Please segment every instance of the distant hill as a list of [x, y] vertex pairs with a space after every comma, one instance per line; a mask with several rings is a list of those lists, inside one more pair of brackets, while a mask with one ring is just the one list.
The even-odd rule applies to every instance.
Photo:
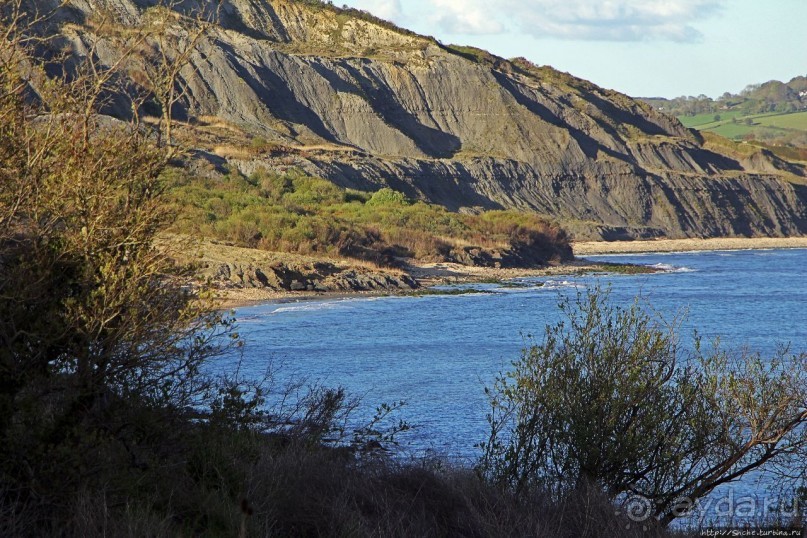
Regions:
[[675, 116], [687, 127], [714, 132], [722, 136], [736, 140], [757, 141], [773, 147], [784, 147], [799, 148], [805, 151], [780, 151], [783, 155], [807, 160], [807, 76], [798, 76], [786, 83], [774, 80], [760, 84], [751, 84], [738, 94], [725, 93], [715, 100], [703, 95], [697, 96], [684, 96], [673, 99], [655, 98], [641, 98], [642, 101], [649, 104], [659, 111]]
[[807, 110], [807, 76], [798, 76], [786, 83], [774, 80], [759, 84], [751, 84], [738, 94], [733, 94], [726, 92], [716, 100], [710, 98], [704, 95], [696, 96], [683, 96], [672, 99], [653, 97], [649, 98], [643, 97], [638, 99], [668, 114], [676, 116], [692, 116], [729, 110], [737, 111], [748, 115], [770, 113], [789, 113]]
[[[409, 197], [470, 214], [493, 209], [516, 209], [554, 217], [580, 237], [605, 238], [807, 234], [807, 191], [804, 167], [783, 160], [768, 151], [699, 135], [654, 106], [561, 72], [520, 59], [507, 60], [471, 47], [448, 46], [353, 10], [343, 10], [316, 0], [225, 0], [215, 27], [202, 39], [179, 72], [177, 85], [182, 97], [175, 105], [174, 117], [184, 121], [177, 133], [208, 166], [188, 165], [209, 175], [233, 170], [249, 176], [262, 169], [281, 172], [294, 168], [347, 188], [370, 192], [388, 187]], [[61, 9], [55, 23], [41, 30], [61, 37], [48, 43], [79, 58], [91, 49], [100, 64], [113, 65], [121, 55], [123, 39], [155, 16], [154, 0], [85, 0]], [[136, 107], [142, 115], [160, 115], [160, 107], [154, 98], [135, 104], [123, 93], [110, 98], [107, 113], [125, 118]], [[199, 2], [171, 2], [176, 17], [175, 37], [182, 43], [183, 24]], [[134, 64], [128, 93], [149, 96], [141, 68]], [[151, 62], [162, 43], [152, 39], [139, 63]], [[778, 92], [760, 87], [753, 95]], [[780, 93], [791, 96], [799, 90], [789, 87]]]

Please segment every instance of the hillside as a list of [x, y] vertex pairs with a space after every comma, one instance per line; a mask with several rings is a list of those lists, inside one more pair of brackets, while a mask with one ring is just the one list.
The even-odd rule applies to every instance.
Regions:
[[[562, 73], [521, 60], [508, 61], [471, 48], [446, 46], [354, 11], [343, 11], [315, 1], [267, 0], [228, 0], [223, 4], [216, 23], [191, 52], [176, 81], [184, 93], [174, 108], [174, 116], [186, 123], [176, 136], [197, 149], [192, 169], [212, 177], [234, 168], [249, 176], [262, 168], [281, 174], [293, 167], [351, 189], [374, 191], [387, 186], [414, 199], [440, 204], [453, 211], [477, 212], [483, 209], [519, 209], [557, 218], [580, 238], [666, 237], [807, 234], [807, 191], [804, 168], [787, 163], [761, 149], [750, 153], [721, 144], [708, 143], [674, 119], [644, 103]], [[101, 64], [112, 65], [122, 56], [126, 36], [150, 23], [157, 11], [152, 0], [80, 0], [58, 14], [43, 31], [63, 35], [50, 45], [79, 57], [91, 51]], [[191, 1], [178, 4], [170, 40], [148, 39], [143, 64], [160, 49], [171, 59], [192, 33], [186, 28], [198, 5]], [[122, 92], [109, 100], [108, 113], [123, 117], [132, 114], [132, 103]], [[142, 74], [135, 65], [123, 85], [148, 93]], [[159, 106], [153, 99], [140, 105], [140, 113], [159, 115]]]
[[733, 110], [746, 115], [773, 113], [790, 113], [807, 110], [807, 76], [798, 76], [785, 83], [780, 81], [774, 80], [759, 84], [750, 84], [737, 95], [726, 91], [717, 99], [712, 99], [705, 95], [695, 96], [683, 96], [672, 99], [660, 98], [641, 98], [640, 100], [649, 104], [658, 110], [662, 110], [671, 115], [687, 117], [718, 112], [722, 110]]
[[807, 77], [799, 76], [785, 82], [773, 80], [760, 84], [751, 84], [738, 94], [725, 93], [716, 100], [705, 96], [684, 96], [673, 99], [655, 98], [644, 98], [640, 99], [656, 109], [677, 117], [685, 126], [699, 130], [713, 132], [727, 138], [748, 141], [769, 149], [784, 157], [807, 162]]

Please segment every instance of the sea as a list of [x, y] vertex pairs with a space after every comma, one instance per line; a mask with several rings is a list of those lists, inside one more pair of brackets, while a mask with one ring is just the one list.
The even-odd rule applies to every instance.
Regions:
[[[692, 345], [695, 333], [708, 342], [719, 338], [722, 349], [758, 351], [771, 356], [782, 345], [794, 352], [807, 351], [807, 249], [759, 250], [589, 256], [589, 260], [637, 264], [658, 269], [653, 274], [591, 274], [514, 279], [511, 283], [448, 285], [446, 295], [363, 297], [267, 303], [238, 309], [235, 313], [244, 347], [239, 358], [241, 374], [260, 376], [269, 371], [277, 387], [287, 383], [342, 388], [361, 401], [356, 414], [364, 421], [379, 404], [405, 402], [397, 415], [415, 427], [400, 438], [400, 450], [416, 457], [438, 457], [471, 465], [479, 455], [478, 444], [486, 440], [488, 401], [485, 391], [499, 373], [507, 370], [527, 345], [540, 341], [548, 327], [561, 319], [558, 304], [563, 298], [596, 286], [609, 290], [612, 304], [628, 305], [636, 298], [666, 320], [677, 320], [682, 346]], [[765, 477], [749, 478], [723, 489], [723, 495], [740, 496], [766, 494], [771, 482]], [[233, 367], [233, 356], [219, 367]], [[456, 294], [457, 286], [473, 293]]]

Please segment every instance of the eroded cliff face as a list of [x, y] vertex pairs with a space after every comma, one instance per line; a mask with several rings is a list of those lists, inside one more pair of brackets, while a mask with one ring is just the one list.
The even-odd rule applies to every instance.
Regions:
[[[287, 0], [226, 0], [221, 7], [217, 25], [199, 44], [177, 81], [188, 93], [177, 112], [180, 118], [215, 116], [265, 140], [308, 151], [293, 157], [293, 164], [344, 186], [365, 189], [387, 186], [457, 210], [512, 207], [536, 211], [565, 221], [582, 237], [761, 235], [807, 234], [807, 189], [799, 183], [804, 169], [780, 163], [762, 153], [741, 160], [706, 149], [699, 136], [643, 103], [548, 68], [537, 67], [524, 60], [506, 61], [472, 49], [452, 50], [432, 40], [325, 7]], [[92, 40], [102, 40], [95, 52], [104, 63], [113, 63], [121, 50], [92, 23], [102, 12], [120, 26], [145, 24], [155, 0], [79, 0], [57, 20], [76, 54], [86, 53]], [[290, 165], [290, 157], [265, 157], [232, 161], [247, 174], [258, 167], [279, 168]], [[188, 0], [173, 8], [188, 15], [205, 4]], [[178, 19], [176, 36], [184, 36]], [[126, 114], [125, 103], [116, 113]]]

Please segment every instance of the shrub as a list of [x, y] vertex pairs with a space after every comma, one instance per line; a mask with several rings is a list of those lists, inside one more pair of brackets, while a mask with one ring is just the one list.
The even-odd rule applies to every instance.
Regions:
[[520, 495], [535, 490], [553, 490], [558, 497], [593, 483], [614, 501], [634, 494], [644, 498], [650, 516], [666, 525], [715, 488], [754, 470], [787, 458], [806, 446], [807, 355], [789, 356], [783, 351], [769, 359], [746, 352], [735, 358], [716, 347], [705, 355], [697, 342], [692, 356], [684, 361], [674, 325], [664, 324], [645, 312], [637, 302], [626, 308], [610, 306], [607, 291], [598, 289], [577, 295], [576, 303], [564, 298], [560, 304], [565, 320], [547, 329], [543, 342], [527, 347], [511, 371], [499, 377], [490, 393], [492, 409], [489, 418], [491, 432], [479, 467], [483, 475]]
[[181, 217], [175, 227], [176, 231], [210, 236], [234, 242], [242, 246], [301, 253], [318, 253], [356, 258], [386, 265], [398, 263], [395, 258], [412, 257], [424, 260], [445, 261], [456, 246], [474, 244], [482, 248], [511, 249], [517, 253], [522, 263], [541, 264], [550, 261], [562, 261], [572, 258], [569, 237], [562, 229], [537, 215], [512, 211], [492, 211], [477, 215], [454, 214], [439, 206], [409, 200], [401, 193], [385, 187], [372, 194], [342, 189], [329, 182], [292, 169], [281, 175], [261, 169], [246, 180], [238, 174], [231, 174], [223, 180], [181, 179], [175, 171], [170, 172], [173, 196]]
[[[184, 422], [193, 406], [202, 404], [210, 383], [199, 371], [203, 362], [229, 345], [230, 325], [204, 291], [197, 293], [186, 285], [187, 272], [175, 266], [167, 252], [157, 248], [156, 236], [171, 222], [172, 214], [164, 202], [163, 172], [173, 150], [157, 146], [138, 126], [101, 125], [93, 107], [109, 89], [103, 70], [79, 70], [71, 78], [47, 80], [37, 58], [28, 53], [30, 42], [19, 26], [0, 21], [0, 245], [0, 502], [1, 510], [56, 522], [69, 514], [71, 502], [82, 491], [109, 486], [109, 504], [124, 503], [125, 495], [140, 486], [136, 479], [142, 469], [157, 467], [191, 422]], [[50, 534], [45, 528], [36, 527], [19, 534]]]
[[391, 205], [406, 205], [410, 203], [404, 194], [385, 187], [375, 192], [366, 203], [368, 206]]

